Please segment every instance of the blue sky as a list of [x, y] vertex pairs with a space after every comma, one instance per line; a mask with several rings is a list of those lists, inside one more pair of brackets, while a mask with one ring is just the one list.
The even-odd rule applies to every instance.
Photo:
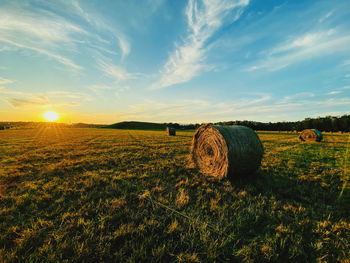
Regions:
[[350, 4], [349, 0], [325, 1], [240, 0], [172, 1], [155, 0], [141, 1], [98, 1], [58, 0], [52, 1], [0, 0], [0, 120], [39, 121], [45, 110], [54, 110], [60, 113], [64, 122], [112, 123], [125, 120], [190, 123], [212, 122], [228, 120], [249, 120], [266, 121], [299, 120], [309, 117], [349, 114], [350, 104]]

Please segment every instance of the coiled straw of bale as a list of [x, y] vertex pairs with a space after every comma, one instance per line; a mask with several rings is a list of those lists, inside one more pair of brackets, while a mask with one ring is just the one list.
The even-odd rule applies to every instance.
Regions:
[[247, 127], [241, 126], [221, 126], [205, 124], [198, 128], [193, 137], [191, 151], [191, 162], [200, 169], [203, 174], [213, 176], [220, 179], [230, 176], [235, 177], [249, 174], [255, 172], [260, 165], [264, 150], [261, 141], [253, 130]]
[[307, 129], [305, 130], [304, 130], [300, 133], [299, 138], [302, 141], [316, 142], [320, 142], [321, 141], [323, 137], [321, 132], [316, 129]]
[[176, 135], [176, 131], [175, 128], [169, 127], [167, 127], [166, 130], [166, 134], [169, 136], [175, 136]]

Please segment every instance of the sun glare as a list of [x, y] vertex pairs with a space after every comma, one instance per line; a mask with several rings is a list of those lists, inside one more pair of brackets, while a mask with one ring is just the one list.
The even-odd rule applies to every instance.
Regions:
[[53, 122], [57, 121], [59, 118], [59, 114], [57, 112], [53, 111], [46, 111], [43, 116], [44, 116], [44, 118], [46, 121]]

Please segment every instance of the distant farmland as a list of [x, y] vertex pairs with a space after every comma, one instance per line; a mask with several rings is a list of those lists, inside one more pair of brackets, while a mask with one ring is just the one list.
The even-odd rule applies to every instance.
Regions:
[[68, 260], [79, 262], [147, 262], [151, 261], [166, 262], [216, 262], [233, 261], [260, 262], [268, 261], [283, 262], [311, 262], [318, 261], [337, 262], [350, 260], [350, 193], [347, 187], [339, 199], [339, 194], [349, 178], [349, 162], [346, 158], [349, 134], [325, 134], [323, 143], [300, 143], [296, 133], [258, 132], [265, 149], [261, 170], [249, 178], [218, 181], [201, 175], [197, 170], [186, 167], [193, 132], [180, 131], [173, 137], [166, 136], [164, 131], [142, 131], [130, 130], [61, 128], [52, 126], [39, 129], [0, 130], [0, 262], [32, 261], [53, 262]]

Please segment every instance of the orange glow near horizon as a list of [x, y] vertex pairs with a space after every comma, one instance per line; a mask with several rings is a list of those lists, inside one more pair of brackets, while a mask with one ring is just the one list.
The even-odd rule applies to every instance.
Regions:
[[44, 119], [49, 122], [56, 122], [59, 118], [59, 114], [57, 112], [53, 111], [46, 111], [43, 115]]

